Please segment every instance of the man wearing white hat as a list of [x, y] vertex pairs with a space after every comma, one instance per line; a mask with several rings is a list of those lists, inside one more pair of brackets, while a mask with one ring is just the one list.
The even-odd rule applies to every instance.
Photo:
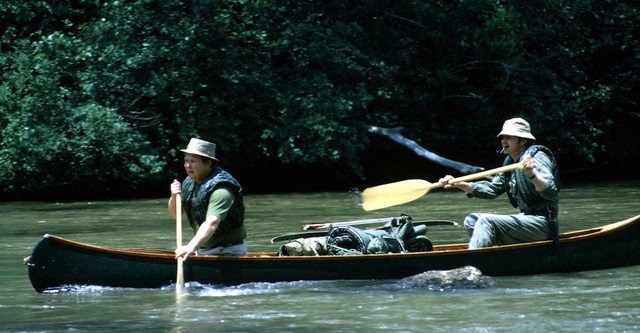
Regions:
[[195, 234], [189, 243], [176, 249], [176, 256], [185, 259], [193, 253], [200, 255], [246, 255], [247, 247], [244, 241], [246, 234], [244, 223], [244, 209], [242, 187], [234, 177], [217, 165], [218, 160], [215, 156], [216, 144], [192, 137], [186, 149], [180, 150], [184, 153], [184, 166], [187, 176], [182, 183], [175, 179], [170, 187], [171, 195], [168, 203], [170, 215], [176, 219], [176, 194], [181, 193], [181, 201], [183, 209]]
[[453, 177], [448, 175], [440, 179], [445, 188], [458, 188], [466, 192], [468, 197], [492, 199], [506, 192], [512, 205], [520, 210], [519, 214], [506, 215], [485, 213], [472, 213], [465, 218], [464, 224], [470, 237], [469, 249], [551, 239], [557, 242], [558, 183], [559, 175], [556, 161], [551, 151], [547, 147], [532, 144], [535, 139], [531, 132], [529, 123], [520, 117], [505, 121], [502, 130], [497, 136], [500, 140], [503, 154], [507, 155], [504, 161], [505, 165], [523, 161], [524, 169], [494, 175], [491, 181], [448, 183]]

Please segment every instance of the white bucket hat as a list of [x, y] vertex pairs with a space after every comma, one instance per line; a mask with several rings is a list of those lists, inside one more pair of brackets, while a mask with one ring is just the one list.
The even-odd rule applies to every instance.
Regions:
[[181, 149], [182, 152], [202, 156], [218, 161], [218, 160], [215, 156], [216, 144], [212, 143], [203, 140], [192, 138], [189, 143], [186, 149]]
[[504, 135], [513, 136], [519, 137], [527, 139], [536, 140], [534, 136], [532, 135], [529, 123], [525, 120], [521, 118], [513, 118], [505, 121], [501, 132], [497, 136], [498, 138]]

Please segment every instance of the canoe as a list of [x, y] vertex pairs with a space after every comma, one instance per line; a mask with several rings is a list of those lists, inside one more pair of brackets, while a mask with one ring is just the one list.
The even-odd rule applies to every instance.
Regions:
[[[275, 252], [253, 252], [241, 257], [217, 256], [193, 256], [184, 262], [184, 277], [186, 282], [194, 281], [202, 284], [233, 285], [254, 282], [273, 282], [307, 280], [358, 280], [399, 279], [431, 270], [447, 270], [469, 265], [476, 267], [484, 274], [489, 276], [539, 274], [603, 269], [640, 264], [640, 215], [622, 221], [594, 228], [562, 233], [558, 244], [554, 245], [551, 240], [468, 250], [466, 244], [437, 245], [429, 252], [374, 254], [339, 256], [280, 256]], [[141, 249], [115, 249], [80, 243], [46, 234], [35, 246], [30, 257], [25, 259], [31, 283], [38, 293], [47, 289], [72, 285], [90, 285], [135, 288], [160, 288], [175, 283], [177, 265], [172, 251]]]

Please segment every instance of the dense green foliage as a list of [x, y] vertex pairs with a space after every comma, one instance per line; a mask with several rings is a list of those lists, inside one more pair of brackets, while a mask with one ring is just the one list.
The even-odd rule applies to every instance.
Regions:
[[454, 1], [377, 1], [145, 0], [68, 0], [0, 2], [0, 183], [4, 196], [29, 193], [60, 194], [61, 189], [81, 195], [96, 195], [159, 186], [164, 190], [181, 169], [179, 148], [193, 136], [216, 142], [225, 165], [251, 183], [286, 184], [292, 170], [332, 169], [359, 186], [367, 182], [363, 155], [372, 154], [367, 126], [404, 127], [404, 134], [436, 153], [476, 165], [493, 166], [500, 161], [486, 153], [498, 147], [494, 138], [505, 118], [520, 116], [529, 120], [540, 142], [554, 149], [565, 170], [594, 167], [607, 163], [619, 166], [638, 157], [640, 114], [638, 107], [640, 75], [640, 10], [634, 1], [593, 0], [489, 1], [476, 0]]

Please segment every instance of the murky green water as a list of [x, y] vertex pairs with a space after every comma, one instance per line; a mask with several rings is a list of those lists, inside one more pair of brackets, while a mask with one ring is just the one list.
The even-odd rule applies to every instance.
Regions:
[[[321, 330], [328, 332], [567, 332], [635, 332], [640, 330], [640, 266], [598, 271], [518, 277], [495, 277], [496, 285], [489, 289], [440, 292], [421, 290], [401, 290], [393, 288], [392, 281], [326, 281], [318, 282], [260, 283], [229, 287], [190, 285], [186, 297], [177, 298], [174, 289], [124, 289], [85, 287], [70, 291], [39, 294], [30, 286], [23, 260], [43, 234], [48, 233], [78, 241], [105, 246], [173, 249], [175, 226], [166, 213], [166, 198], [155, 200], [60, 203], [0, 203], [0, 269], [0, 332], [104, 332], [128, 330], [140, 332], [308, 332]], [[435, 190], [416, 202], [375, 212], [364, 213], [357, 204], [357, 196], [350, 193], [327, 193], [247, 196], [246, 201], [250, 251], [275, 251], [278, 245], [269, 243], [272, 237], [298, 231], [303, 223], [315, 221], [335, 221], [394, 216], [400, 213], [412, 215], [415, 220], [444, 219], [459, 221], [470, 211], [511, 212], [506, 197], [490, 201], [466, 198], [461, 192]], [[568, 187], [561, 191], [561, 231], [580, 229], [612, 222], [640, 214], [640, 182]], [[463, 229], [448, 227], [431, 227], [428, 234], [433, 243], [464, 242], [467, 236]], [[190, 234], [185, 225], [185, 242]]]

